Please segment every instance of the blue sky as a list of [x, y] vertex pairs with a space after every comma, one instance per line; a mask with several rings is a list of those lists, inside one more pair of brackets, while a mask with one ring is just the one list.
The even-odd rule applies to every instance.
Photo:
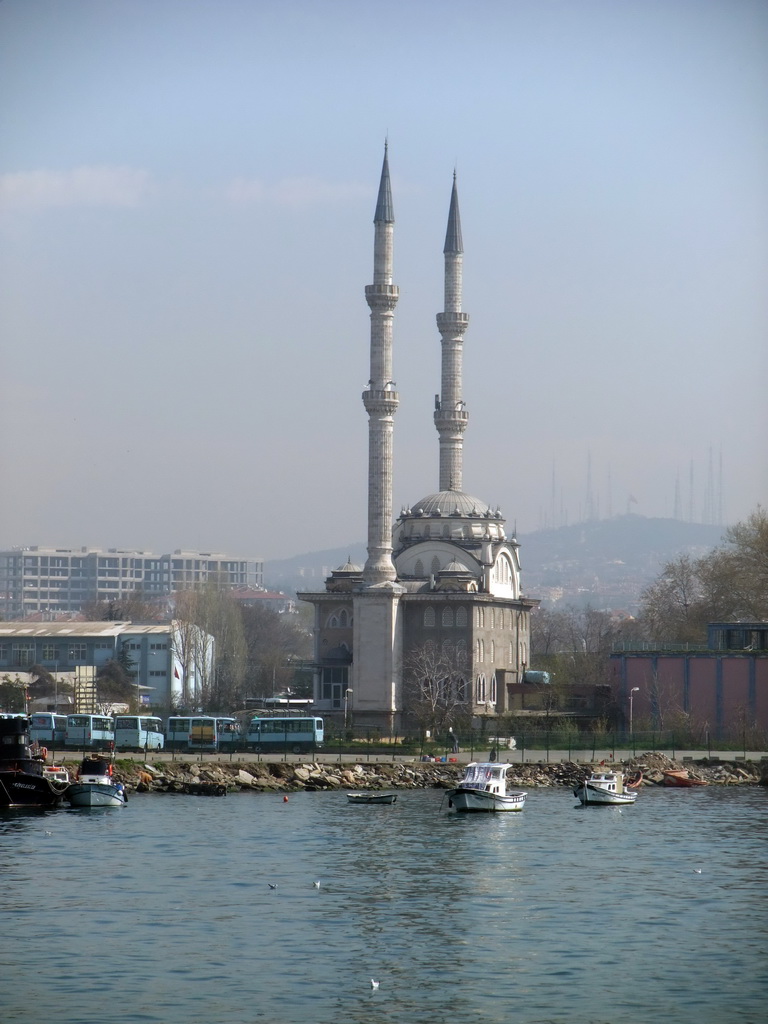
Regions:
[[726, 522], [741, 520], [768, 495], [766, 400], [768, 93], [768, 7], [757, 0], [394, 0], [386, 5], [363, 0], [1, 0], [0, 22], [0, 319], [4, 501], [0, 513], [0, 546], [38, 544], [203, 549], [277, 558], [365, 539], [367, 422], [360, 395], [368, 376], [369, 322], [363, 287], [372, 280], [373, 211], [385, 135], [389, 138], [395, 212], [395, 376], [402, 401], [395, 422], [395, 512], [437, 488], [438, 446], [431, 413], [440, 378], [440, 346], [434, 318], [442, 304], [442, 250], [453, 169], [457, 167], [465, 250], [464, 307], [470, 316], [464, 357], [465, 489], [501, 509], [520, 533], [598, 512], [703, 517], [721, 502]]

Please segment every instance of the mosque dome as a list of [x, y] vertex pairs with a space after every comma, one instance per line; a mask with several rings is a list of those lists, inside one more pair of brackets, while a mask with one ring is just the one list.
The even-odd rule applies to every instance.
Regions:
[[412, 505], [405, 515], [426, 516], [451, 516], [476, 517], [495, 516], [487, 502], [472, 496], [462, 491], [452, 490], [445, 490], [428, 495]]

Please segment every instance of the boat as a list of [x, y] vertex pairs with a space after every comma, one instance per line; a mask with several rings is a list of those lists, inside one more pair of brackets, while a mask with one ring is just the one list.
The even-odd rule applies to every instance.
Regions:
[[65, 799], [73, 808], [92, 807], [121, 807], [127, 802], [125, 787], [113, 778], [113, 766], [106, 758], [98, 754], [90, 754], [84, 758], [78, 770], [76, 780], [69, 785], [65, 793]]
[[687, 769], [668, 769], [663, 771], [663, 785], [673, 787], [687, 787], [707, 786], [709, 783], [705, 780], [691, 777]]
[[355, 804], [394, 804], [397, 799], [397, 794], [393, 793], [363, 792], [349, 792], [347, 795], [348, 802]]
[[507, 785], [507, 773], [514, 766], [508, 763], [490, 762], [472, 762], [466, 766], [464, 776], [455, 788], [448, 791], [449, 807], [455, 807], [457, 812], [496, 812], [519, 811], [523, 809], [527, 793], [519, 790], [508, 790]]
[[64, 766], [59, 766], [54, 764], [48, 765], [43, 765], [43, 777], [70, 785], [71, 779], [68, 769]]
[[44, 754], [34, 754], [30, 744], [28, 720], [24, 717], [0, 718], [0, 808], [35, 807], [58, 807], [67, 788], [67, 782], [48, 777], [44, 772], [45, 763]]
[[584, 805], [626, 805], [633, 804], [637, 797], [636, 787], [640, 785], [642, 778], [642, 773], [627, 782], [623, 773], [618, 771], [602, 770], [593, 772], [585, 780], [574, 788], [573, 793]]

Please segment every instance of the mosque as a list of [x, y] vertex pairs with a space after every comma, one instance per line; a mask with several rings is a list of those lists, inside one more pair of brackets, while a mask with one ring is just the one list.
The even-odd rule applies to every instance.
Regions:
[[436, 315], [442, 350], [440, 394], [435, 396], [434, 421], [439, 440], [439, 487], [401, 511], [393, 527], [393, 426], [399, 400], [393, 376], [393, 320], [400, 289], [393, 282], [394, 214], [386, 146], [375, 213], [373, 283], [364, 289], [371, 317], [370, 378], [362, 397], [369, 423], [367, 559], [363, 567], [349, 563], [332, 572], [323, 591], [298, 595], [314, 607], [314, 700], [318, 712], [353, 718], [356, 726], [402, 733], [418, 723], [449, 724], [507, 712], [512, 687], [522, 682], [529, 662], [530, 612], [539, 602], [522, 596], [518, 542], [507, 536], [501, 511], [462, 490], [463, 436], [470, 418], [462, 393], [463, 342], [469, 319], [462, 309], [463, 244], [455, 173], [444, 248], [444, 309]]

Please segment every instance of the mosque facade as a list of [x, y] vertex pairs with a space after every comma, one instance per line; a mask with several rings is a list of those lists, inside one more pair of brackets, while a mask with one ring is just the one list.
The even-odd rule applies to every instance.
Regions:
[[355, 721], [355, 726], [403, 733], [417, 725], [438, 727], [506, 713], [512, 686], [522, 682], [529, 662], [530, 611], [538, 602], [522, 595], [518, 541], [507, 536], [501, 510], [463, 491], [463, 437], [470, 417], [462, 392], [463, 342], [470, 318], [462, 309], [463, 246], [456, 179], [454, 173], [444, 250], [444, 309], [436, 316], [442, 351], [440, 393], [435, 396], [434, 421], [439, 441], [438, 489], [402, 509], [393, 526], [394, 417], [400, 403], [393, 374], [393, 324], [399, 289], [393, 282], [394, 217], [388, 158], [386, 147], [374, 218], [374, 282], [365, 289], [371, 319], [369, 383], [361, 398], [368, 416], [368, 531], [366, 565], [345, 564], [330, 574], [323, 591], [298, 595], [314, 606], [314, 698], [317, 711]]

